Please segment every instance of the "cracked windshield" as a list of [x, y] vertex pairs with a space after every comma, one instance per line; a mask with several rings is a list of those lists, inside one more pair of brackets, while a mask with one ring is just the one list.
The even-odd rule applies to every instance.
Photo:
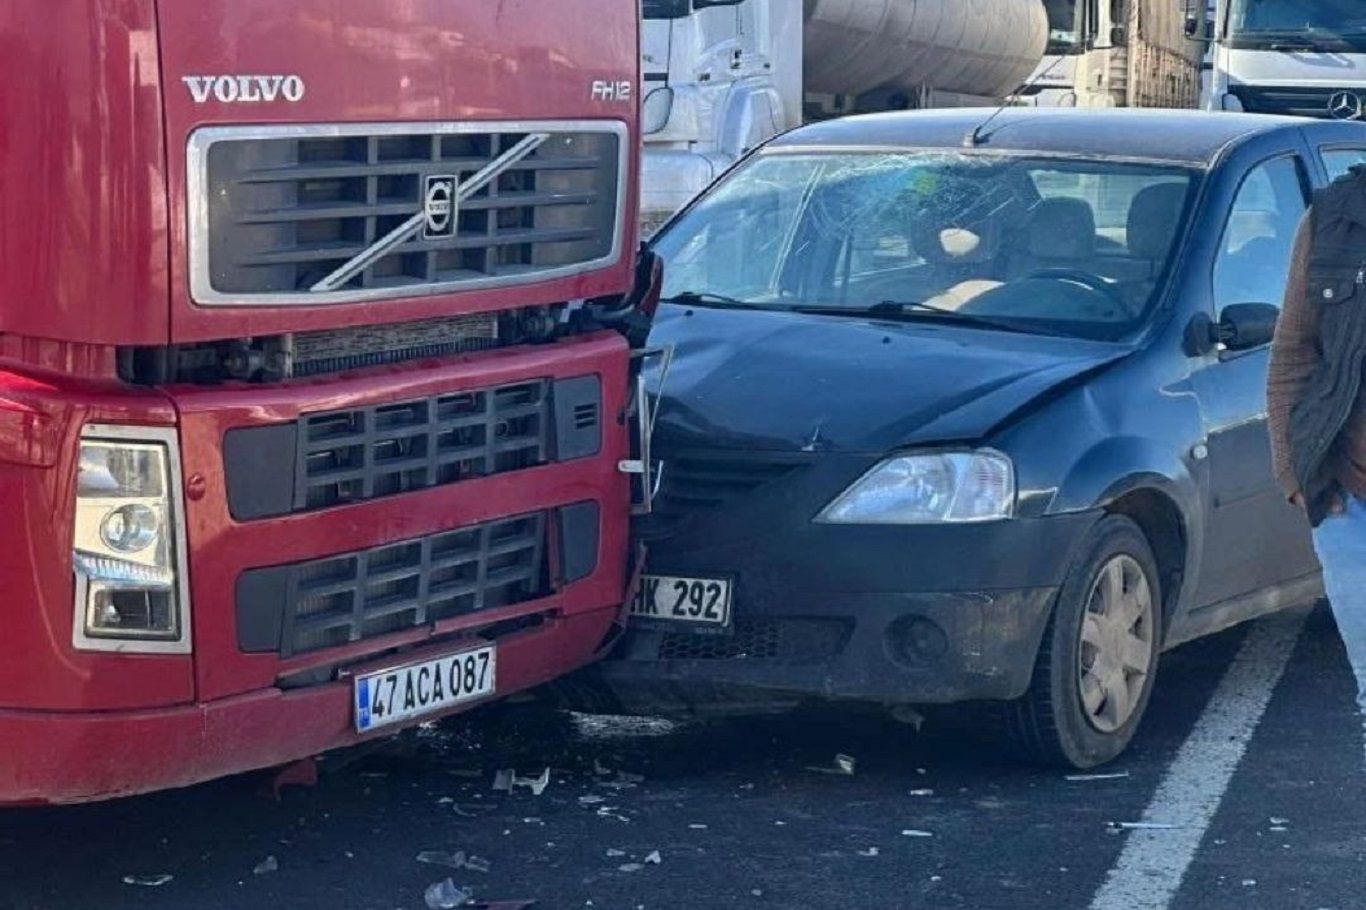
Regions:
[[1136, 329], [1151, 307], [1180, 225], [1192, 175], [1180, 168], [1097, 161], [939, 153], [887, 154], [792, 154], [761, 157], [715, 191], [661, 237], [656, 248], [669, 263], [664, 297], [706, 305], [823, 310], [839, 315], [919, 316], [996, 324], [1001, 327], [1110, 340]]

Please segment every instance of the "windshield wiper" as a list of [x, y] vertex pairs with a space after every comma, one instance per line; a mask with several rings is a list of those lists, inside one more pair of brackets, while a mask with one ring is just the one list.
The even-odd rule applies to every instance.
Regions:
[[792, 307], [795, 312], [822, 315], [868, 315], [878, 317], [903, 317], [926, 313], [976, 327], [1023, 334], [1037, 334], [1063, 336], [1059, 332], [1025, 327], [1012, 321], [967, 313], [917, 301], [901, 301], [887, 300], [867, 307], [803, 306]]
[[1302, 52], [1308, 52], [1319, 53], [1323, 52], [1327, 49], [1320, 44], [1307, 41], [1278, 41], [1270, 44], [1269, 49], [1273, 51], [1289, 53]]
[[759, 307], [759, 304], [752, 304], [736, 298], [710, 292], [684, 291], [668, 297], [661, 298], [661, 302], [689, 306], [727, 307]]

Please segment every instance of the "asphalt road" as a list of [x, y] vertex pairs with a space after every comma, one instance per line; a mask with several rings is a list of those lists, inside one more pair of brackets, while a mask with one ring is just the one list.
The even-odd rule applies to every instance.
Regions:
[[[420, 732], [382, 753], [332, 761], [315, 787], [286, 787], [276, 799], [265, 776], [248, 776], [177, 792], [91, 806], [9, 812], [0, 816], [0, 906], [8, 910], [278, 908], [294, 910], [421, 910], [426, 888], [448, 876], [483, 900], [533, 898], [538, 908], [1029, 908], [1106, 910], [1292, 908], [1347, 910], [1366, 907], [1366, 764], [1346, 661], [1326, 608], [1280, 616], [1166, 654], [1146, 723], [1129, 752], [1097, 778], [1075, 780], [1060, 772], [1020, 766], [972, 732], [979, 719], [970, 712], [930, 718], [920, 731], [881, 717], [826, 712], [675, 727], [651, 721], [509, 712], [472, 717]], [[551, 767], [550, 784], [539, 797], [520, 785], [508, 794], [491, 788], [500, 767], [532, 777]], [[487, 860], [487, 872], [417, 862], [420, 851], [461, 852]], [[854, 757], [853, 775], [819, 773], [839, 752]], [[124, 883], [125, 876], [172, 876], [160, 886]]]

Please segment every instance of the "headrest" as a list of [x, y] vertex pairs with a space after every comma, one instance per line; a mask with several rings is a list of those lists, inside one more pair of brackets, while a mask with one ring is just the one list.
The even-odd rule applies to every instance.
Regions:
[[1157, 260], [1165, 258], [1175, 239], [1174, 235], [1185, 201], [1187, 189], [1185, 184], [1172, 182], [1148, 186], [1135, 195], [1130, 207], [1127, 220], [1127, 246], [1132, 255], [1141, 259]]
[[1096, 246], [1096, 224], [1094, 212], [1089, 203], [1081, 199], [1061, 197], [1045, 199], [1034, 209], [1029, 227], [1028, 247], [1031, 257], [1038, 259], [1083, 260], [1094, 258]]

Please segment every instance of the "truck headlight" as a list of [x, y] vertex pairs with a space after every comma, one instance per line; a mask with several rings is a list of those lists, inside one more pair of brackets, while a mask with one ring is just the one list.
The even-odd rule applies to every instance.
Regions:
[[184, 565], [185, 550], [179, 513], [180, 493], [179, 457], [173, 429], [88, 426], [82, 436], [75, 489], [73, 557], [76, 585], [75, 648], [86, 650], [175, 653], [189, 653], [190, 645]]
[[891, 458], [872, 469], [826, 507], [817, 518], [817, 522], [855, 524], [916, 524], [977, 522], [1004, 519], [1012, 515], [1015, 497], [1014, 466], [1006, 456], [993, 451], [976, 451], [910, 455]]

